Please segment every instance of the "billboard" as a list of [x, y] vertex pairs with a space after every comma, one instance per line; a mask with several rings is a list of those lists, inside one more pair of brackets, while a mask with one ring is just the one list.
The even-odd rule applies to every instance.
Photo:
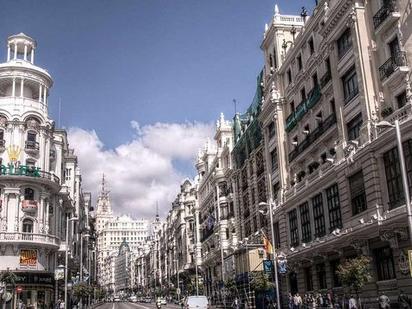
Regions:
[[23, 268], [36, 269], [37, 267], [37, 250], [33, 249], [20, 249], [20, 267]]

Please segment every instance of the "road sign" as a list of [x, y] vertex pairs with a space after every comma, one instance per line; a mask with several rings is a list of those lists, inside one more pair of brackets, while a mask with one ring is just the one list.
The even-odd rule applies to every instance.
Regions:
[[177, 295], [180, 295], [181, 293], [181, 292], [180, 288], [177, 288], [176, 291]]

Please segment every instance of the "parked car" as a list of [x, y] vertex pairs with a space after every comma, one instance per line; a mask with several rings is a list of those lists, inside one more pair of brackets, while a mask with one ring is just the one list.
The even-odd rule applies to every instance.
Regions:
[[187, 296], [185, 300], [184, 301], [184, 308], [187, 309], [208, 309], [209, 307], [209, 302], [206, 296]]
[[130, 296], [128, 300], [130, 301], [128, 302], [131, 302], [136, 303], [137, 301], [137, 297], [133, 295], [134, 296]]
[[165, 298], [161, 297], [159, 297], [158, 299], [157, 297], [156, 303], [159, 303], [161, 305], [167, 305], [167, 302]]

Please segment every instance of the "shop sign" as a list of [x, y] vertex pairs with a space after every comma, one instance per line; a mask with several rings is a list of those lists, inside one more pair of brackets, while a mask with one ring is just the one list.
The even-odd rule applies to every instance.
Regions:
[[20, 252], [20, 267], [25, 268], [36, 268], [37, 266], [37, 250], [33, 249], [21, 249]]
[[20, 165], [19, 165], [17, 161], [16, 163], [10, 163], [7, 165], [1, 165], [0, 168], [0, 175], [25, 176], [36, 177], [41, 177], [40, 171], [41, 171], [39, 167]]
[[55, 283], [54, 282], [53, 273], [37, 272], [29, 272], [31, 273], [25, 272], [13, 272], [16, 276], [16, 284], [47, 284], [51, 285]]

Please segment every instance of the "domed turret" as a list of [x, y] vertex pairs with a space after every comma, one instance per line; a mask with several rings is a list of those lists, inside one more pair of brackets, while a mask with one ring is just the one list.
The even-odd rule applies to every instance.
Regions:
[[8, 37], [7, 44], [7, 61], [19, 59], [27, 61], [30, 54], [30, 62], [34, 65], [34, 51], [36, 47], [36, 41], [23, 33], [19, 33], [19, 34]]

